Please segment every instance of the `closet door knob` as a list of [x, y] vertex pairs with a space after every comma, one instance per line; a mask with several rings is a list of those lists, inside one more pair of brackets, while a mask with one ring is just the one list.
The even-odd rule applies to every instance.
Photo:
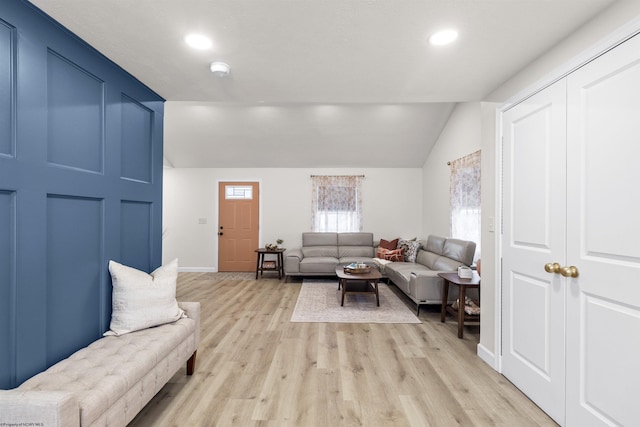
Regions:
[[566, 267], [562, 267], [560, 271], [560, 274], [565, 277], [577, 278], [579, 276], [579, 272], [576, 266], [568, 266]]
[[561, 268], [562, 268], [560, 264], [556, 262], [554, 263], [549, 263], [545, 264], [544, 268], [546, 272], [551, 273], [556, 273], [554, 274], [560, 273]]

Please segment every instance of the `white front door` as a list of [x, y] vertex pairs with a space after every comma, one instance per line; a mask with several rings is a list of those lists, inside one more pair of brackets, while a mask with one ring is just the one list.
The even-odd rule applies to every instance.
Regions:
[[565, 308], [566, 288], [560, 275], [547, 273], [543, 267], [549, 262], [565, 266], [566, 174], [566, 89], [564, 79], [514, 107], [503, 114], [503, 192], [502, 339], [502, 373], [560, 424], [564, 423], [565, 409]]
[[628, 41], [568, 76], [568, 122], [567, 263], [578, 267], [578, 278], [567, 279], [568, 300], [567, 335], [567, 426], [640, 425], [640, 414], [637, 407], [640, 396], [640, 243], [640, 67], [640, 35]]

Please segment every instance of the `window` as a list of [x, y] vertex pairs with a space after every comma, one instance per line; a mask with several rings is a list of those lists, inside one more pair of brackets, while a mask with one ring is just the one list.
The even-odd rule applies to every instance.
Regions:
[[251, 185], [247, 186], [235, 185], [225, 185], [225, 199], [246, 200], [251, 200], [253, 197], [253, 188]]
[[312, 176], [312, 230], [320, 232], [351, 232], [362, 231], [361, 186], [362, 176]]
[[450, 235], [455, 238], [476, 242], [476, 251], [474, 262], [480, 257], [481, 217], [481, 194], [480, 190], [481, 164], [481, 154], [479, 150], [469, 155], [451, 162], [450, 195]]

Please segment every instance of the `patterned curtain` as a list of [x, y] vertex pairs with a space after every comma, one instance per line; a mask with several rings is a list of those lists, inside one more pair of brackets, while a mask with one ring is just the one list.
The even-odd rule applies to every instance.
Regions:
[[312, 230], [320, 232], [353, 232], [362, 231], [362, 213], [361, 186], [362, 176], [312, 176]]
[[481, 188], [480, 184], [481, 172], [481, 152], [479, 150], [471, 154], [451, 162], [450, 167], [451, 172], [450, 179], [450, 235], [455, 238], [474, 241], [477, 246], [474, 262], [480, 257], [481, 213]]

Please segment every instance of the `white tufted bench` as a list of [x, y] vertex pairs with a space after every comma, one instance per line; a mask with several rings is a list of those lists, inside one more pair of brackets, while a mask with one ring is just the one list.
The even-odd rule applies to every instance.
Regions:
[[194, 302], [178, 303], [188, 316], [175, 322], [118, 336], [110, 336], [102, 338], [31, 378], [14, 390], [0, 390], [0, 425], [35, 425], [68, 427], [85, 426], [126, 426], [136, 415], [186, 362], [188, 376], [194, 372], [196, 353], [199, 342], [200, 303]]

